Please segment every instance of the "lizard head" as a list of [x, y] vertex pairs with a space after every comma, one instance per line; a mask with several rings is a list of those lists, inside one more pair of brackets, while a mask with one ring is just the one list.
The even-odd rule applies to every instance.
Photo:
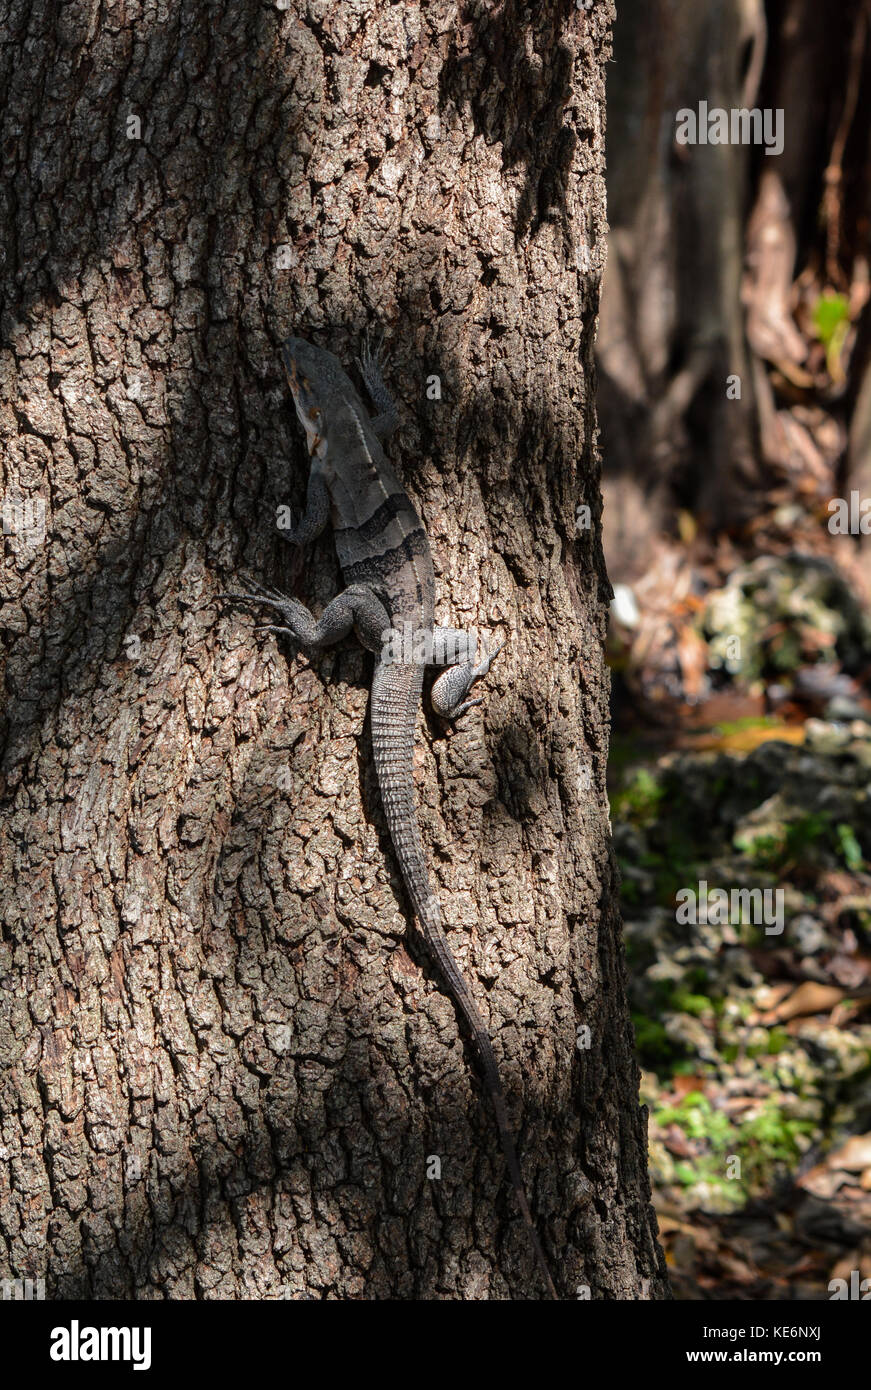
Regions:
[[330, 353], [311, 344], [300, 338], [289, 337], [282, 346], [282, 357], [298, 417], [305, 430], [310, 454], [321, 458], [326, 450], [327, 410], [330, 399], [341, 394], [341, 386], [345, 375], [338, 360]]

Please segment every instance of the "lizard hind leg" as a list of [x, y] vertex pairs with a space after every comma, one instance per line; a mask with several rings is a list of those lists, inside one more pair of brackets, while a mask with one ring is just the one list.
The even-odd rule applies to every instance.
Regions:
[[319, 620], [298, 600], [259, 587], [248, 593], [224, 594], [225, 598], [262, 604], [275, 610], [280, 621], [262, 625], [261, 629], [288, 636], [305, 649], [317, 650], [337, 644], [355, 628], [363, 645], [375, 652], [381, 651], [385, 632], [390, 629], [390, 620], [382, 603], [371, 590], [362, 585], [351, 585], [328, 604]]
[[476, 644], [474, 635], [451, 629], [435, 629], [433, 640], [433, 664], [447, 664], [447, 669], [434, 681], [430, 698], [433, 711], [442, 718], [450, 721], [455, 720], [471, 708], [482, 703], [482, 699], [465, 699], [473, 684], [487, 674], [492, 663], [505, 644], [501, 643], [479, 661], [475, 660]]

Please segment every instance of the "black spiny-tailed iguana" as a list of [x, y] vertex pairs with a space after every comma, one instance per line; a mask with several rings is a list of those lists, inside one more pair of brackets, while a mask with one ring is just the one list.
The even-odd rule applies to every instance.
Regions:
[[[360, 368], [379, 415], [371, 419], [336, 356], [295, 337], [283, 344], [283, 358], [298, 417], [305, 430], [312, 459], [305, 512], [295, 530], [282, 533], [297, 546], [312, 541], [332, 522], [339, 561], [348, 587], [330, 602], [319, 621], [296, 600], [265, 589], [227, 596], [267, 604], [279, 613], [282, 624], [266, 625], [266, 630], [290, 636], [304, 648], [317, 649], [338, 642], [354, 628], [361, 642], [376, 655], [370, 705], [374, 759], [385, 816], [407, 891], [424, 935], [474, 1044], [492, 1102], [509, 1172], [550, 1296], [557, 1297], [526, 1199], [493, 1047], [469, 988], [454, 959], [444, 935], [439, 900], [431, 890], [416, 813], [412, 771], [413, 744], [425, 664], [447, 667], [432, 685], [432, 708], [444, 719], [455, 719], [480, 701], [466, 699], [472, 684], [486, 673], [499, 648], [477, 662], [475, 637], [458, 630], [434, 627], [434, 575], [428, 539], [416, 511], [386, 459], [381, 443], [397, 425], [396, 410], [382, 380], [377, 356], [365, 348]], [[389, 650], [389, 635], [412, 631], [415, 641], [402, 645], [402, 660]]]

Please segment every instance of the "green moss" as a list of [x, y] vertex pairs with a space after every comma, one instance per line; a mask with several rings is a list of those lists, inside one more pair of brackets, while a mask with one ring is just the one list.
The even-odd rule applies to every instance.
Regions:
[[772, 1100], [755, 1116], [744, 1121], [740, 1127], [740, 1142], [744, 1157], [744, 1176], [749, 1189], [769, 1185], [776, 1169], [783, 1167], [794, 1167], [803, 1150], [798, 1142], [800, 1137], [813, 1135], [816, 1127], [811, 1120], [789, 1118], [782, 1107]]
[[632, 1021], [635, 1029], [637, 1050], [641, 1064], [649, 1070], [659, 1071], [673, 1063], [675, 1059], [681, 1055], [681, 1049], [668, 1035], [663, 1024], [657, 1020], [636, 1012], [632, 1014]]
[[[730, 737], [749, 730], [777, 728], [779, 721], [772, 716], [765, 715], [761, 716], [748, 716], [732, 721], [723, 721], [714, 726], [713, 731], [721, 737]], [[716, 779], [714, 786], [718, 792], [727, 785], [727, 780], [723, 777]]]
[[818, 339], [828, 348], [837, 335], [849, 321], [849, 304], [847, 298], [842, 294], [828, 290], [817, 299], [813, 312], [813, 323]]
[[670, 1001], [671, 1008], [675, 1011], [692, 1015], [698, 1017], [713, 1013], [715, 1009], [713, 1001], [706, 996], [692, 993], [685, 989], [679, 988], [674, 991]]
[[841, 823], [836, 826], [838, 846], [847, 868], [852, 872], [862, 871], [864, 867], [864, 859], [862, 850], [851, 826]]
[[[703, 1093], [693, 1090], [676, 1105], [663, 1107], [654, 1111], [654, 1122], [661, 1128], [676, 1126], [682, 1130], [688, 1139], [704, 1145], [697, 1159], [681, 1162], [675, 1166], [675, 1178], [687, 1187], [702, 1183], [713, 1187], [730, 1203], [738, 1205], [770, 1185], [779, 1170], [794, 1166], [802, 1151], [801, 1139], [814, 1133], [814, 1124], [811, 1120], [792, 1118], [773, 1098], [751, 1117], [734, 1123], [725, 1112], [715, 1109]], [[725, 1178], [727, 1161], [734, 1156], [740, 1158], [741, 1176], [735, 1179]]]
[[645, 824], [655, 818], [664, 795], [664, 790], [661, 784], [647, 767], [641, 766], [635, 769], [625, 786], [612, 796], [612, 814], [615, 819], [627, 820], [637, 824]]
[[861, 848], [851, 827], [843, 824], [833, 825], [831, 817], [827, 812], [806, 812], [774, 826], [746, 827], [733, 836], [733, 847], [755, 864], [765, 868], [775, 870], [788, 863], [817, 864], [829, 853], [833, 853], [843, 860], [851, 870], [862, 869], [864, 862]]
[[686, 1094], [678, 1105], [664, 1108], [656, 1112], [656, 1122], [663, 1127], [675, 1125], [682, 1129], [689, 1139], [703, 1140], [713, 1149], [725, 1148], [734, 1132], [730, 1119], [723, 1111], [715, 1110], [702, 1092], [693, 1091]]
[[770, 1055], [776, 1055], [785, 1049], [789, 1047], [792, 1041], [789, 1034], [783, 1029], [775, 1027], [769, 1031], [767, 1047], [767, 1053]]

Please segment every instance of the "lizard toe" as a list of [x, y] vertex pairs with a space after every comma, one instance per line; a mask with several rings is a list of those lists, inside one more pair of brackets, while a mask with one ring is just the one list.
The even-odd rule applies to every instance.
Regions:
[[473, 682], [479, 679], [488, 673], [492, 664], [506, 644], [503, 640], [499, 645], [478, 663], [474, 669], [472, 676]]
[[483, 704], [483, 699], [479, 698], [475, 698], [463, 702], [447, 715], [445, 717], [451, 721], [455, 721], [472, 708]]

